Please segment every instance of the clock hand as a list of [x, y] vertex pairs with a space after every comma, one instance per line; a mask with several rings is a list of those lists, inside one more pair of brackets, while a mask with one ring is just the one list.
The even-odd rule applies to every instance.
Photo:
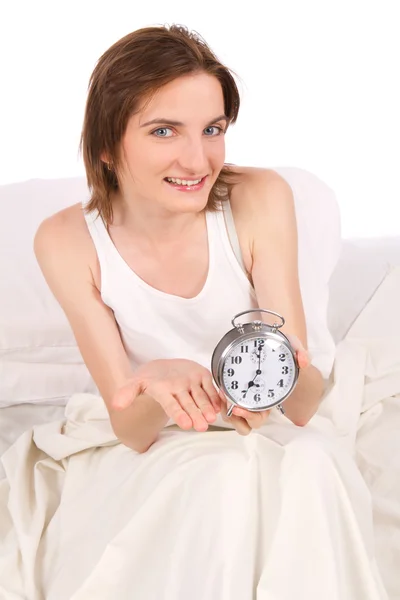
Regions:
[[250, 388], [250, 387], [255, 386], [259, 387], [259, 385], [255, 383], [255, 378], [256, 380], [257, 376], [262, 374], [262, 373], [261, 369], [257, 369], [254, 377], [253, 380], [249, 381], [247, 390], [242, 390], [243, 395], [244, 393], [244, 397], [245, 397]]
[[[245, 397], [250, 388], [251, 387], [255, 385], [254, 380], [255, 378], [252, 381], [248, 382], [248, 386], [247, 390], [242, 390], [242, 393], [244, 394], [244, 398]], [[257, 377], [257, 373], [256, 376], [254, 376]]]
[[258, 369], [256, 373], [256, 376], [262, 374], [261, 365], [261, 358], [262, 346], [260, 345], [258, 349], [259, 350], [258, 357]]
[[254, 386], [259, 387], [259, 385], [255, 384], [255, 380], [259, 374], [260, 375], [262, 373], [261, 368], [261, 357], [262, 345], [258, 345], [258, 355], [256, 352], [256, 356], [258, 359], [258, 368], [254, 377], [249, 383], [248, 381], [248, 386], [247, 390], [242, 390], [242, 394], [244, 394], [244, 398], [246, 397], [248, 390], [249, 392], [250, 387]]

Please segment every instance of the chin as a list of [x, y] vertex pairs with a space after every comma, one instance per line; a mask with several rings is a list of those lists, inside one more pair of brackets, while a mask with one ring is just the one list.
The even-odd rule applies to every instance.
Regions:
[[183, 213], [197, 213], [202, 211], [206, 208], [208, 201], [211, 188], [210, 185], [205, 185], [203, 189], [197, 191], [189, 192], [185, 191], [169, 190], [167, 194], [163, 193], [163, 204], [166, 209], [172, 212]]
[[197, 213], [202, 211], [206, 209], [208, 201], [208, 195], [207, 197], [203, 197], [193, 200], [194, 199], [189, 199], [185, 201], [185, 197], [180, 201], [173, 203], [168, 203], [168, 207], [172, 212], [181, 213]]

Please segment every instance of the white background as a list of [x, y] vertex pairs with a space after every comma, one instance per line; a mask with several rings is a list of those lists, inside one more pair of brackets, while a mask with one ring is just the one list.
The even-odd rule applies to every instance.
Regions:
[[78, 147], [88, 80], [97, 59], [113, 43], [128, 32], [149, 25], [180, 23], [199, 32], [221, 60], [239, 76], [242, 104], [238, 122], [227, 134], [227, 161], [240, 165], [277, 166], [298, 166], [314, 172], [335, 189], [341, 207], [344, 237], [368, 237], [400, 234], [400, 6], [398, 0], [265, 0], [236, 3], [232, 0], [147, 0], [107, 0], [34, 1], [3, 0], [0, 25], [1, 102], [0, 119], [0, 184], [40, 177], [71, 176], [84, 173]]

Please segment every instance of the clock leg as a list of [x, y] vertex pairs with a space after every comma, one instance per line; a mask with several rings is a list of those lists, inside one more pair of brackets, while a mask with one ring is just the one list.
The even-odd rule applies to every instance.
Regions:
[[232, 403], [227, 412], [227, 417], [230, 417], [232, 415], [232, 411], [233, 411], [235, 405]]

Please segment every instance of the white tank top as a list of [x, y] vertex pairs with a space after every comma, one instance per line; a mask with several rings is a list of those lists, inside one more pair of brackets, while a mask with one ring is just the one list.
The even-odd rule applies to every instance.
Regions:
[[258, 307], [253, 288], [235, 256], [227, 230], [224, 213], [230, 215], [230, 206], [224, 206], [224, 210], [206, 213], [209, 253], [209, 266], [207, 278], [204, 286], [197, 296], [189, 299], [159, 291], [142, 280], [127, 264], [117, 250], [101, 218], [96, 211], [84, 215], [97, 252], [101, 273], [101, 296], [104, 303], [112, 309], [119, 328], [122, 340], [133, 369], [149, 361], [161, 359], [183, 358], [193, 360], [211, 370], [211, 359], [214, 348], [222, 336], [232, 328], [231, 320], [238, 312]]

